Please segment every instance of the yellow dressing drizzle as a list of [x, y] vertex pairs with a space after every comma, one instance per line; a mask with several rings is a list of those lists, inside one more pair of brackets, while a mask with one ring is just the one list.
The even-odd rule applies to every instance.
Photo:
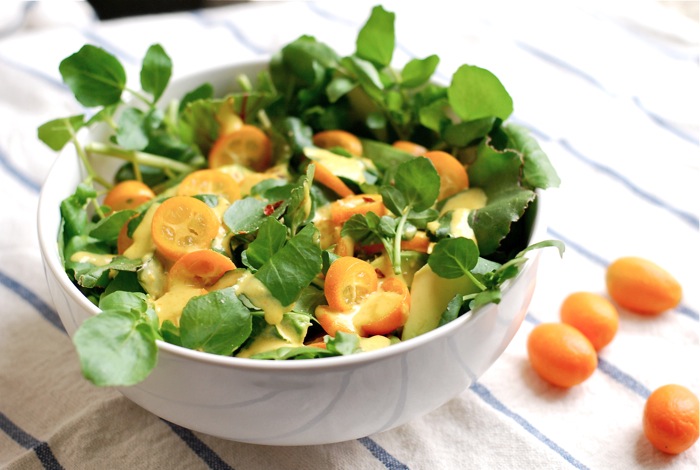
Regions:
[[124, 256], [130, 259], [139, 259], [151, 254], [155, 251], [155, 245], [151, 236], [151, 227], [154, 213], [159, 205], [159, 203], [155, 203], [150, 206], [133, 234], [133, 244], [124, 252]]
[[73, 254], [70, 259], [72, 262], [83, 263], [88, 263], [97, 266], [104, 266], [110, 263], [116, 255], [108, 254], [99, 254], [83, 251], [78, 251]]

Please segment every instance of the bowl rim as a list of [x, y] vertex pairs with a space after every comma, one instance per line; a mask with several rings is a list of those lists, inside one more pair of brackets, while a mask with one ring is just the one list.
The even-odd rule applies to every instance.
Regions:
[[[157, 349], [179, 359], [232, 369], [244, 369], [250, 371], [269, 371], [273, 370], [292, 371], [300, 370], [311, 371], [340, 370], [347, 367], [355, 367], [388, 359], [420, 347], [439, 338], [452, 335], [456, 330], [467, 327], [475, 318], [486, 314], [491, 310], [498, 308], [497, 304], [490, 303], [476, 309], [470, 314], [461, 316], [446, 324], [406, 341], [402, 341], [387, 347], [346, 356], [325, 357], [301, 360], [272, 361], [219, 355], [190, 349], [156, 339]], [[42, 215], [58, 209], [54, 200], [50, 200], [49, 191], [66, 160], [78, 157], [72, 146], [67, 145], [59, 154], [51, 166], [40, 191], [37, 214], [37, 225], [40, 248], [46, 265], [64, 292], [79, 306], [92, 315], [97, 315], [102, 311], [78, 290], [69, 278], [60, 260], [57, 243], [59, 227], [48, 227]], [[256, 59], [207, 68], [175, 77], [164, 94], [165, 101], [170, 99], [168, 93], [176, 83], [200, 79], [208, 74], [216, 74], [242, 68], [269, 65], [269, 59]], [[537, 201], [536, 214], [530, 237], [530, 244], [544, 239], [546, 227], [543, 215], [542, 200], [543, 190], [535, 190]], [[516, 277], [505, 281], [501, 288], [504, 297], [513, 285], [524, 277], [527, 272], [532, 269], [539, 257], [541, 250], [536, 250], [526, 254], [527, 260]], [[77, 163], [82, 169], [82, 163]]]

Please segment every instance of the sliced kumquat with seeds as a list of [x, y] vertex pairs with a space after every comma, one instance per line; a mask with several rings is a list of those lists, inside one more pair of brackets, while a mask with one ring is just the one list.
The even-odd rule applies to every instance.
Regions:
[[591, 376], [597, 367], [597, 357], [595, 349], [589, 340], [578, 330], [572, 326], [562, 323], [545, 323], [537, 325], [530, 333], [527, 342], [527, 349], [530, 363], [539, 376], [548, 382], [559, 387], [568, 388], [580, 384]]
[[203, 202], [195, 198], [186, 196], [174, 196], [164, 201], [155, 211], [151, 227], [151, 236], [158, 251], [166, 258], [173, 261], [190, 252], [203, 249], [208, 249], [218, 233], [220, 223], [214, 211]]
[[228, 257], [212, 250], [205, 250], [192, 251], [184, 255], [177, 260], [170, 269], [168, 273], [168, 283], [171, 288], [176, 285], [185, 285], [197, 287], [209, 287], [213, 285], [227, 272], [237, 268], [232, 260]]
[[179, 185], [176, 193], [181, 196], [193, 196], [201, 194], [212, 194], [225, 197], [230, 202], [240, 199], [241, 193], [239, 185], [233, 177], [228, 174], [212, 169], [203, 169], [192, 172], [183, 179]]
[[357, 156], [362, 156], [363, 152], [362, 143], [355, 135], [343, 130], [327, 130], [315, 134], [312, 139], [315, 146], [326, 149], [331, 149], [335, 147], [339, 147], [342, 148], [352, 155]]
[[337, 259], [331, 264], [326, 274], [324, 292], [329, 305], [332, 310], [340, 312], [346, 312], [350, 310], [378, 288], [378, 276], [373, 266], [367, 262], [351, 256], [345, 256]]
[[440, 188], [438, 200], [442, 200], [455, 194], [469, 187], [469, 181], [466, 169], [453, 155], [443, 151], [436, 150], [425, 153], [424, 156], [432, 162], [440, 178]]
[[117, 211], [135, 208], [155, 197], [155, 193], [149, 186], [142, 182], [137, 180], [126, 180], [117, 184], [112, 188], [108, 192], [104, 199], [103, 204], [111, 208], [112, 210]]
[[272, 158], [272, 146], [269, 137], [260, 129], [255, 126], [246, 124], [234, 131], [220, 136], [214, 143], [209, 153], [208, 160], [210, 169], [233, 164], [238, 164], [256, 171], [261, 172], [270, 167]]
[[362, 304], [358, 313], [353, 320], [357, 330], [361, 332], [363, 336], [386, 335], [394, 331], [404, 325], [407, 319], [410, 307], [410, 292], [405, 282], [400, 277], [389, 277], [382, 280], [379, 290], [368, 297]]
[[386, 214], [386, 208], [383, 203], [381, 195], [377, 194], [358, 194], [344, 197], [331, 203], [330, 207], [331, 219], [334, 224], [338, 225], [342, 224], [348, 220], [354, 215], [359, 214], [365, 215], [370, 212], [373, 212], [380, 217]]
[[315, 308], [315, 316], [319, 324], [327, 334], [334, 338], [338, 331], [340, 331], [344, 333], [359, 334], [353, 322], [354, 313], [339, 312], [332, 309], [326, 305], [321, 305]]
[[699, 435], [700, 408], [697, 396], [687, 388], [676, 384], [669, 384], [661, 387], [652, 392], [646, 401], [643, 413], [643, 430], [646, 437], [658, 450], [670, 454], [678, 454], [687, 450], [697, 442]]
[[396, 141], [392, 144], [393, 147], [415, 156], [422, 156], [428, 152], [427, 148], [413, 142], [400, 140]]

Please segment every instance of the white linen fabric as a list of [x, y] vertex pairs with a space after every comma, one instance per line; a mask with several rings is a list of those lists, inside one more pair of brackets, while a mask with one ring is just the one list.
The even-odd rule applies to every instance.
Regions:
[[[60, 61], [88, 42], [106, 48], [124, 63], [131, 78], [137, 80], [140, 61], [149, 45], [159, 42], [173, 59], [175, 78], [201, 69], [267, 56], [302, 34], [310, 34], [346, 55], [354, 50], [354, 39], [374, 4], [365, 1], [261, 2], [99, 22], [85, 2], [2, 2], [0, 20], [0, 186], [2, 206], [0, 254], [0, 467], [9, 469], [70, 468], [357, 469], [514, 468], [669, 469], [699, 468], [700, 443], [679, 456], [668, 456], [654, 449], [643, 435], [641, 421], [646, 396], [662, 384], [679, 383], [700, 394], [698, 255], [699, 90], [698, 23], [649, 1], [382, 2], [386, 9], [396, 12], [397, 63], [436, 53], [441, 57], [437, 75], [446, 80], [464, 62], [487, 68], [499, 77], [515, 101], [513, 121], [532, 129], [561, 176], [561, 188], [548, 190], [544, 199], [550, 237], [564, 241], [568, 249], [561, 260], [553, 249], [543, 253], [536, 293], [526, 318], [514, 340], [492, 368], [471, 387], [441, 408], [396, 429], [349, 442], [313, 447], [266, 447], [231, 442], [187, 430], [162, 420], [126, 400], [116, 390], [96, 388], [82, 378], [73, 345], [59, 323], [47, 289], [36, 234], [36, 210], [40, 188], [56, 155], [35, 137], [37, 127], [48, 120], [82, 112], [57, 72]], [[588, 381], [567, 391], [550, 386], [535, 374], [527, 360], [526, 339], [537, 323], [558, 321], [560, 303], [570, 293], [582, 290], [605, 294], [605, 267], [616, 258], [628, 255], [644, 256], [669, 270], [685, 288], [680, 306], [651, 319], [620, 309], [620, 329], [614, 341], [599, 353], [599, 367]]]

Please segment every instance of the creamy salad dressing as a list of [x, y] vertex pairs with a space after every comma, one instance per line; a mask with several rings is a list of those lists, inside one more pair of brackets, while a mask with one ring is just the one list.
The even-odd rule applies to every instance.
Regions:
[[70, 259], [72, 262], [81, 263], [88, 263], [99, 267], [104, 266], [108, 264], [114, 259], [115, 255], [109, 254], [99, 254], [83, 251], [78, 251], [73, 254]]
[[151, 235], [151, 228], [153, 217], [157, 208], [159, 207], [160, 203], [153, 203], [146, 212], [143, 218], [135, 230], [132, 236], [133, 244], [124, 252], [124, 256], [130, 259], [143, 259], [147, 256], [152, 256], [156, 248]]

